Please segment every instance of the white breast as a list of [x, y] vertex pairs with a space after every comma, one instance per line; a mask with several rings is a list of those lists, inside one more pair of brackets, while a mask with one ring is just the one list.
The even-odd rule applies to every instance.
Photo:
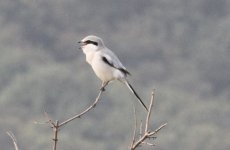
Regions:
[[91, 44], [89, 45], [83, 46], [82, 49], [84, 53], [86, 56], [86, 60], [91, 66], [93, 58], [95, 53], [97, 49], [97, 47]]
[[95, 54], [92, 60], [92, 64], [91, 65], [95, 73], [101, 80], [105, 82], [105, 81], [109, 81], [114, 79], [114, 73], [115, 69], [106, 64], [102, 59], [101, 54], [100, 56], [100, 52], [99, 52], [95, 53]]

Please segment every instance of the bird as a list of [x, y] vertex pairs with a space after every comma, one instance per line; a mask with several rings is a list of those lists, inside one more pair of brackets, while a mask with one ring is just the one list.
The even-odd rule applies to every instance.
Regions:
[[106, 86], [112, 81], [117, 80], [125, 84], [128, 88], [136, 97], [145, 109], [148, 111], [147, 107], [134, 89], [128, 81], [127, 78], [128, 75], [132, 75], [130, 73], [124, 66], [119, 59], [114, 53], [114, 52], [107, 48], [101, 38], [94, 35], [88, 35], [78, 42], [80, 45], [80, 50], [81, 48], [86, 57], [86, 60], [88, 63], [92, 68], [96, 75], [102, 82], [102, 84], [100, 90], [104, 91]]

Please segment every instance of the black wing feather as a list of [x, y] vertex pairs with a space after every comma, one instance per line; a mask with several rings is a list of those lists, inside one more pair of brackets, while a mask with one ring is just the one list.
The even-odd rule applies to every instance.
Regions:
[[127, 75], [131, 75], [126, 69], [120, 68], [116, 68], [118, 69], [122, 72], [127, 76]]
[[115, 65], [111, 62], [109, 62], [107, 58], [104, 56], [102, 56], [102, 60], [108, 65], [114, 68], [119, 70], [127, 76], [127, 75], [131, 75], [127, 70], [123, 68], [119, 68], [115, 67]]
[[102, 60], [107, 64], [112, 67], [115, 68], [114, 64], [108, 61], [106, 57], [102, 56]]

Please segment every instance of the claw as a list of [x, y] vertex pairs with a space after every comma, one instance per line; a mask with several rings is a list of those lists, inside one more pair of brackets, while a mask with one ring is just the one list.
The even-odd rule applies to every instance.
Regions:
[[105, 87], [107, 86], [109, 82], [102, 82], [102, 87], [100, 89], [101, 91], [105, 91]]
[[105, 91], [105, 87], [104, 86], [99, 89], [104, 92]]

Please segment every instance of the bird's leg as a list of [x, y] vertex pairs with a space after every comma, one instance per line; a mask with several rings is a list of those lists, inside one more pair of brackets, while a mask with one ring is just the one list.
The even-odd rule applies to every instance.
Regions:
[[105, 91], [105, 87], [107, 86], [109, 82], [108, 81], [106, 82], [102, 82], [102, 87], [100, 89], [101, 91]]

